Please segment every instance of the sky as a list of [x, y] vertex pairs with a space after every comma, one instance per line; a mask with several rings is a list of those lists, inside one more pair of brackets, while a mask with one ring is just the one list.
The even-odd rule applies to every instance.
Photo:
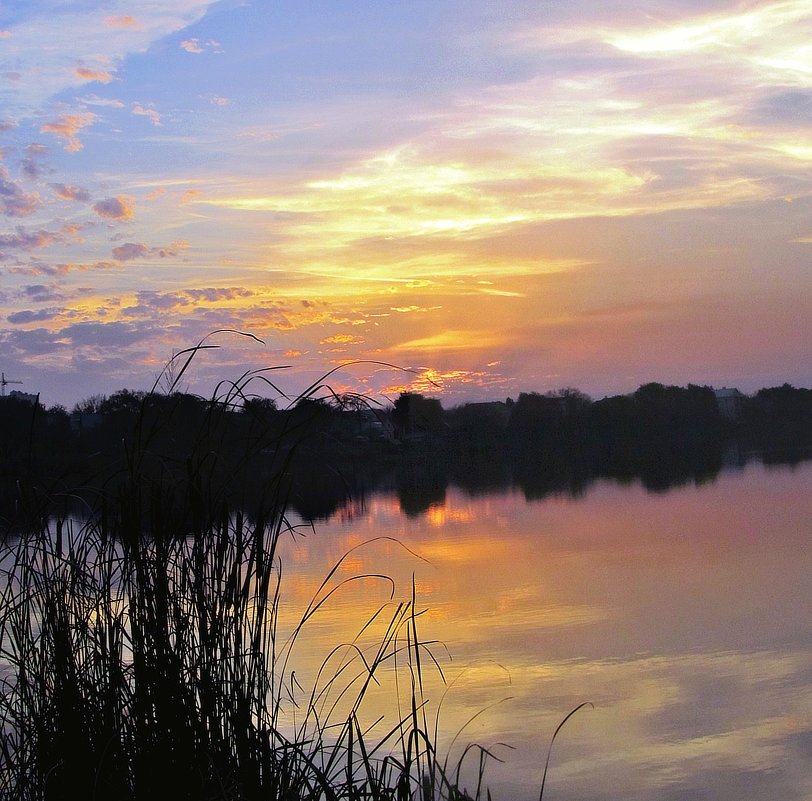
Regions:
[[[511, 1], [464, 0], [277, 2], [273, 0], [6, 0], [0, 8], [0, 368], [13, 387], [67, 407], [91, 395], [151, 387], [172, 355], [202, 341], [218, 347], [198, 352], [181, 387], [209, 397], [217, 385], [265, 368], [290, 396], [327, 374], [330, 387], [391, 399], [406, 388], [440, 397], [446, 406], [575, 386], [595, 398], [628, 392], [649, 381], [735, 386], [746, 392], [777, 384], [812, 385], [812, 7], [807, 0]], [[249, 391], [274, 394], [257, 376]]]

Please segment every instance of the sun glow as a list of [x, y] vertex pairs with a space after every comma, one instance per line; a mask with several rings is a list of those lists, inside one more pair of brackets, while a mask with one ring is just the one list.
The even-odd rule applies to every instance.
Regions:
[[653, 28], [643, 32], [617, 35], [610, 34], [607, 41], [622, 51], [644, 55], [665, 55], [711, 50], [722, 52], [727, 48], [744, 48], [754, 41], [768, 37], [772, 31], [810, 19], [809, 4], [795, 0], [785, 2], [768, 3], [752, 11], [736, 14], [709, 16], [696, 22], [664, 28]]

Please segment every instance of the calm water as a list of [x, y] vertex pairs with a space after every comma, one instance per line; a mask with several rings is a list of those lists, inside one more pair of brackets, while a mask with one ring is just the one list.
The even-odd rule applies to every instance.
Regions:
[[[487, 774], [495, 799], [537, 799], [548, 741], [560, 720], [581, 701], [595, 703], [569, 720], [555, 744], [545, 799], [680, 801], [810, 801], [812, 784], [812, 462], [790, 469], [751, 464], [741, 471], [723, 473], [714, 483], [651, 495], [639, 486], [597, 483], [582, 498], [555, 497], [529, 503], [519, 492], [472, 497], [451, 488], [443, 501], [416, 517], [402, 515], [396, 496], [380, 495], [317, 526], [305, 539], [287, 544], [283, 595], [291, 620], [335, 562], [351, 548], [374, 538], [391, 536], [354, 549], [330, 582], [366, 572], [385, 573], [396, 581], [395, 599], [409, 599], [414, 574], [419, 606], [428, 610], [421, 620], [421, 637], [445, 643], [434, 648], [449, 686], [430, 676], [426, 690], [432, 711], [440, 707], [439, 741], [457, 755], [470, 740], [492, 749], [505, 763], [489, 762]], [[303, 686], [314, 680], [315, 666], [336, 644], [350, 639], [371, 612], [389, 599], [387, 581], [369, 578], [344, 586], [311, 622], [292, 656]], [[385, 713], [390, 726], [397, 718], [391, 687], [370, 695], [369, 719]], [[476, 716], [453, 745], [453, 736], [472, 716]]]

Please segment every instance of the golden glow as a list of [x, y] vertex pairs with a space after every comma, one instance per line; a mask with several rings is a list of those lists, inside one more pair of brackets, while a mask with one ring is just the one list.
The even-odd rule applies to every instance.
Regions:
[[631, 53], [647, 55], [662, 55], [694, 52], [711, 49], [722, 52], [724, 48], [739, 48], [747, 46], [754, 40], [769, 37], [773, 30], [809, 18], [809, 4], [802, 0], [791, 0], [787, 2], [768, 3], [752, 11], [721, 16], [712, 15], [693, 23], [662, 28], [655, 28], [639, 33], [631, 33], [609, 36], [608, 41], [619, 49]]
[[444, 390], [444, 385], [451, 384], [468, 384], [475, 383], [487, 375], [481, 371], [471, 371], [455, 369], [449, 370], [441, 370], [433, 368], [421, 369], [412, 380], [391, 384], [382, 389], [383, 396], [391, 396], [401, 392], [410, 391], [438, 395]]
[[793, 52], [767, 56], [758, 59], [759, 64], [763, 67], [781, 74], [783, 79], [793, 81], [801, 86], [808, 86], [809, 78], [812, 74], [812, 45], [808, 45], [796, 47]]
[[[432, 526], [436, 528], [441, 528], [450, 523], [468, 523], [473, 521], [474, 517], [474, 511], [470, 508], [449, 508], [445, 504], [436, 506], [430, 508], [427, 513], [427, 522]], [[445, 554], [455, 558], [459, 551], [455, 548], [443, 548]], [[432, 553], [435, 557], [439, 555], [438, 551], [430, 551], [425, 554], [428, 559]]]
[[803, 143], [794, 144], [790, 143], [782, 143], [775, 146], [777, 149], [793, 158], [803, 161], [812, 161], [812, 143], [809, 144]]
[[[553, 168], [543, 157], [536, 161], [508, 156], [496, 164], [446, 167], [430, 160], [437, 156], [412, 149], [407, 156], [402, 153], [373, 158], [360, 165], [357, 172], [331, 181], [312, 182], [296, 193], [273, 196], [198, 198], [192, 202], [238, 210], [276, 212], [294, 215], [284, 228], [302, 244], [312, 239], [317, 231], [319, 241], [328, 241], [333, 248], [374, 237], [425, 236], [448, 234], [483, 236], [497, 230], [531, 222], [571, 218], [591, 213], [601, 199], [632, 193], [644, 186], [651, 176], [633, 174], [617, 168], [603, 168], [574, 163], [559, 162]], [[513, 119], [490, 123], [492, 127], [528, 127], [530, 123]]]
[[509, 335], [503, 332], [491, 332], [455, 330], [453, 331], [443, 331], [428, 337], [402, 342], [393, 348], [397, 351], [423, 351], [430, 352], [435, 351], [462, 350], [471, 349], [478, 350], [491, 348], [505, 343]]

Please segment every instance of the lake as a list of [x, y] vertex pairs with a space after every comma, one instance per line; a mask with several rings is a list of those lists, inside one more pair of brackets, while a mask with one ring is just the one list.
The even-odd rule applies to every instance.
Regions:
[[[458, 759], [466, 742], [476, 742], [504, 761], [488, 760], [485, 776], [495, 799], [537, 799], [549, 741], [558, 724], [576, 705], [591, 701], [565, 724], [554, 744], [544, 799], [651, 801], [810, 801], [812, 788], [812, 463], [780, 467], [751, 462], [739, 469], [721, 472], [715, 481], [653, 493], [638, 485], [599, 481], [578, 497], [562, 494], [529, 501], [519, 490], [473, 496], [451, 486], [422, 513], [404, 514], [396, 494], [377, 494], [345, 507], [284, 548], [283, 605], [290, 626], [336, 561], [349, 552], [326, 589], [351, 576], [380, 572], [395, 581], [395, 599], [410, 599], [414, 576], [421, 638], [439, 641], [431, 648], [444, 672], [445, 685], [426, 658], [423, 665], [430, 718], [439, 707], [439, 745]], [[370, 614], [389, 599], [390, 585], [384, 578], [366, 578], [342, 586], [308, 624], [291, 657], [303, 688], [314, 682], [317, 665], [338, 643], [350, 641]], [[368, 720], [387, 714], [385, 729], [397, 720], [391, 688], [382, 687], [368, 697]], [[471, 751], [463, 764], [463, 775], [474, 784], [478, 757]]]

